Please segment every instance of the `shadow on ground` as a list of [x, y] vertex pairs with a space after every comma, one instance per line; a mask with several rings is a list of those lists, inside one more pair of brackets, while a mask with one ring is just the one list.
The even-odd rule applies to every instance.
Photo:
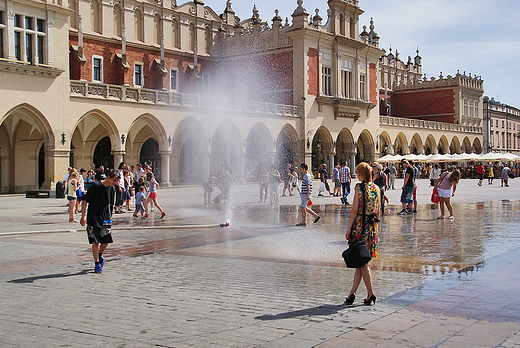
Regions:
[[67, 277], [82, 275], [89, 273], [89, 271], [85, 270], [83, 270], [75, 273], [71, 273], [63, 274], [65, 273], [55, 274], [50, 274], [39, 276], [28, 277], [24, 278], [16, 279], [8, 281], [10, 283], [33, 283], [34, 281], [46, 279], [62, 278]]
[[294, 311], [276, 314], [277, 315], [264, 315], [255, 317], [255, 319], [267, 321], [268, 320], [276, 320], [292, 318], [306, 316], [316, 316], [336, 314], [340, 310], [346, 308], [347, 306], [343, 304], [339, 305], [326, 305]]

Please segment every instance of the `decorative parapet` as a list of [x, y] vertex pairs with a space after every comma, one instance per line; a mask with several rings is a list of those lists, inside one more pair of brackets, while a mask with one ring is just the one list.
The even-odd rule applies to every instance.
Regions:
[[418, 119], [404, 118], [395, 117], [387, 116], [380, 116], [379, 119], [380, 126], [391, 126], [413, 128], [417, 128], [425, 130], [430, 130], [445, 131], [458, 132], [471, 133], [482, 134], [484, 129], [480, 126], [474, 126], [440, 122], [423, 120]]
[[230, 56], [287, 47], [292, 46], [292, 40], [285, 34], [290, 30], [294, 29], [287, 20], [284, 25], [276, 12], [272, 26], [265, 22], [259, 22], [259, 19], [254, 20], [250, 19], [243, 21], [239, 25], [222, 30], [219, 37], [219, 44], [214, 46], [213, 56]]
[[423, 80], [409, 81], [405, 83], [405, 81], [401, 80], [399, 85], [394, 86], [394, 91], [405, 90], [413, 90], [430, 88], [449, 87], [466, 87], [466, 88], [478, 90], [483, 92], [483, 81], [480, 77], [476, 76], [472, 77], [471, 74], [468, 76], [458, 73], [453, 78], [450, 74], [446, 78], [442, 77], [442, 72], [438, 79], [432, 76], [428, 81], [425, 76]]
[[7, 72], [21, 74], [26, 75], [46, 77], [55, 78], [61, 75], [64, 71], [53, 66], [43, 65], [32, 65], [26, 62], [17, 61], [5, 59], [0, 58], [0, 72]]
[[125, 86], [91, 83], [84, 81], [71, 81], [70, 86], [71, 97], [99, 99], [132, 103], [140, 103], [176, 107], [189, 107], [196, 108], [211, 109], [218, 105], [220, 110], [227, 111], [235, 111], [250, 114], [259, 114], [277, 117], [289, 117], [302, 118], [302, 112], [301, 107], [289, 105], [265, 103], [252, 101], [231, 99], [225, 100], [204, 96], [165, 91], [152, 90]]

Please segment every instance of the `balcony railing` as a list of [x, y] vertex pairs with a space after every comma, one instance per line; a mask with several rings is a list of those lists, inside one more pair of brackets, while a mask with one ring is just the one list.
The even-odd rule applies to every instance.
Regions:
[[405, 118], [386, 116], [380, 116], [380, 125], [393, 126], [412, 128], [418, 128], [426, 130], [431, 130], [450, 131], [454, 132], [477, 133], [482, 133], [484, 129], [480, 126], [472, 126], [449, 123], [440, 122], [415, 119]]
[[297, 106], [242, 100], [216, 98], [210, 96], [187, 94], [170, 91], [163, 91], [124, 86], [95, 83], [90, 83], [86, 81], [71, 81], [70, 86], [70, 90], [71, 96], [124, 102], [131, 103], [141, 103], [162, 106], [181, 107], [185, 107], [226, 110], [249, 113], [269, 115], [270, 116], [291, 117], [300, 118], [302, 115], [301, 107]]

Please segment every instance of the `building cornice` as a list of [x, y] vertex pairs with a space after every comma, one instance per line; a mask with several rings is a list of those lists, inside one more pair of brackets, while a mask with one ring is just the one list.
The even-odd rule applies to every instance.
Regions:
[[4, 59], [0, 58], [0, 72], [7, 72], [26, 75], [46, 77], [55, 78], [61, 75], [65, 71], [57, 68], [53, 66], [43, 65], [31, 65], [28, 63], [19, 61]]

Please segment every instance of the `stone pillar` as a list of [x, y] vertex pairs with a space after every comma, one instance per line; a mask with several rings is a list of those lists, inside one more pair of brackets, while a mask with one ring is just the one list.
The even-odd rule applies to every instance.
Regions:
[[124, 150], [112, 150], [112, 154], [114, 157], [114, 169], [117, 169], [120, 163], [124, 161], [124, 157], [126, 153], [126, 151]]
[[172, 185], [170, 181], [170, 159], [171, 151], [160, 151], [159, 153], [161, 156], [161, 176], [162, 182], [159, 184], [163, 187], [171, 187]]
[[66, 174], [69, 163], [70, 150], [64, 149], [45, 149], [45, 180], [42, 185], [41, 190], [55, 190], [55, 184], [59, 181], [63, 179]]

